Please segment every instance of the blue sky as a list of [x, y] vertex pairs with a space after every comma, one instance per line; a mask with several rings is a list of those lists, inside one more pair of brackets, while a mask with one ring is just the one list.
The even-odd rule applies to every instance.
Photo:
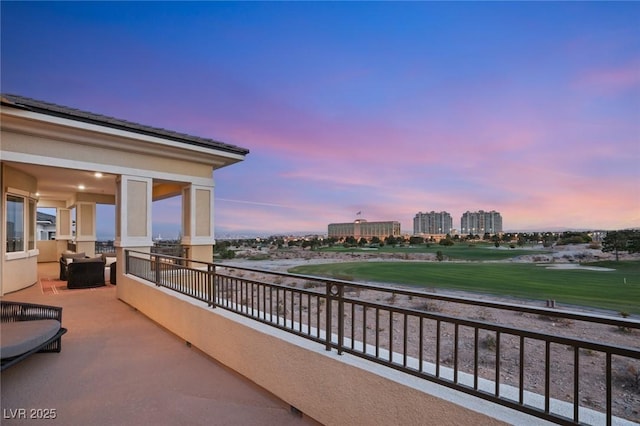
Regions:
[[[250, 149], [246, 161], [216, 172], [216, 227], [218, 234], [250, 232], [265, 234], [300, 231], [325, 232], [328, 223], [353, 221], [360, 210], [366, 220], [398, 220], [409, 233], [417, 211], [449, 211], [457, 228], [463, 212], [483, 209], [501, 211], [506, 230], [542, 230], [554, 227], [613, 229], [640, 226], [640, 55], [640, 2], [10, 2], [2, 1], [2, 91], [232, 143]], [[154, 208], [154, 234], [178, 233], [180, 200], [169, 200]]]

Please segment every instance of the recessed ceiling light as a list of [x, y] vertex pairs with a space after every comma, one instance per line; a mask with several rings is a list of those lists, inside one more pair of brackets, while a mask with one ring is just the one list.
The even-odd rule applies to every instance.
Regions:
[[103, 175], [101, 172], [95, 172], [94, 175], [96, 178], [100, 178], [104, 176]]
[[40, 195], [39, 191], [38, 193], [37, 191], [35, 194], [36, 197], [39, 197]]
[[78, 184], [78, 189], [80, 190], [84, 190], [85, 188], [85, 186], [81, 184], [79, 186]]

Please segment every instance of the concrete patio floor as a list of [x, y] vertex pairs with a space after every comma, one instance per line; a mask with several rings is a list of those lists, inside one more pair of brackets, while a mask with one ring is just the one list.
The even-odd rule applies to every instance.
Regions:
[[[2, 417], [0, 422], [4, 425], [37, 423], [44, 424], [55, 423], [63, 425], [206, 425], [289, 425], [318, 424], [310, 418], [293, 414], [286, 403], [192, 347], [118, 299], [113, 285], [93, 289], [63, 290], [47, 288], [47, 281], [58, 275], [57, 263], [39, 264], [40, 281], [29, 288], [3, 296], [3, 300], [22, 301], [63, 307], [63, 325], [69, 331], [62, 337], [62, 353], [37, 354], [2, 372], [0, 378]], [[55, 410], [56, 419], [52, 421], [29, 419], [31, 409]], [[17, 409], [26, 409], [27, 419], [14, 419]]]

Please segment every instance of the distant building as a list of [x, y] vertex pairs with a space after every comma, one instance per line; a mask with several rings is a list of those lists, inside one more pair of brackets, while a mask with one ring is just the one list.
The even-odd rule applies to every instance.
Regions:
[[56, 216], [44, 213], [38, 211], [36, 216], [37, 224], [36, 222], [37, 236], [37, 240], [54, 240], [56, 236]]
[[453, 222], [450, 213], [444, 211], [440, 212], [431, 211], [427, 213], [418, 212], [413, 220], [413, 231], [414, 235], [442, 235], [451, 234], [453, 229]]
[[334, 223], [328, 225], [328, 238], [332, 237], [340, 239], [342, 238], [353, 237], [357, 239], [363, 238], [370, 239], [373, 237], [377, 237], [383, 239], [389, 236], [399, 237], [401, 234], [401, 226], [399, 221], [368, 222], [363, 219], [359, 219], [350, 223]]
[[463, 214], [461, 220], [461, 233], [465, 235], [471, 234], [483, 236], [485, 233], [496, 234], [503, 232], [502, 218], [499, 212], [493, 211], [486, 212], [482, 210], [474, 212], [467, 211]]

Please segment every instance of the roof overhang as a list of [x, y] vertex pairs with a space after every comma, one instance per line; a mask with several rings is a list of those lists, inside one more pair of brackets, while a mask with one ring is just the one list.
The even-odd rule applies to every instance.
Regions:
[[[7, 142], [0, 146], [3, 163], [36, 177], [43, 202], [58, 200], [72, 200], [81, 197], [107, 203], [114, 196], [117, 176], [123, 174], [143, 175], [152, 178], [157, 199], [178, 195], [180, 186], [187, 183], [212, 184], [212, 171], [242, 161], [249, 151], [243, 148], [215, 141], [136, 124], [122, 120], [85, 112], [12, 95], [2, 95], [0, 125], [3, 135], [19, 135], [25, 140], [62, 142], [68, 147], [78, 148], [95, 153], [80, 160], [60, 151], [47, 155], [42, 153], [37, 143], [23, 149], [22, 142], [11, 144]], [[123, 158], [151, 158], [160, 159], [167, 165], [181, 163], [193, 166], [191, 170], [179, 172], [164, 169], [146, 170], [144, 164], [121, 163], [100, 161], [100, 153], [108, 152]], [[102, 178], [95, 178], [95, 172], [102, 172]], [[86, 187], [81, 191], [77, 189], [80, 182]]]

